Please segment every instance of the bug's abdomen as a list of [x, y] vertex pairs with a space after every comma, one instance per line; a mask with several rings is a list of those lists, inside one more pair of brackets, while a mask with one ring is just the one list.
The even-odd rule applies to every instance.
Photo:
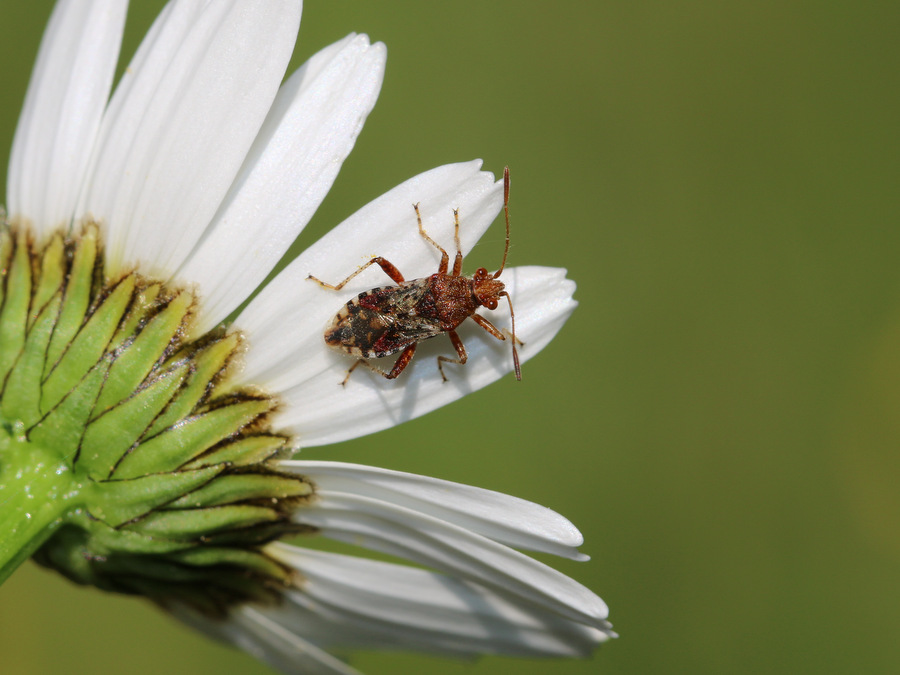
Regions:
[[358, 357], [367, 358], [379, 358], [397, 353], [412, 343], [437, 335], [440, 331], [433, 321], [418, 315], [415, 308], [422, 297], [423, 289], [410, 282], [398, 287], [376, 288], [360, 294], [341, 308], [326, 329], [324, 337], [327, 345]]

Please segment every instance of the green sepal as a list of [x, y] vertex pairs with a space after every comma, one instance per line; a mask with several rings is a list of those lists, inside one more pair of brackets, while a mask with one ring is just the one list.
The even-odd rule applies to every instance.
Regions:
[[197, 541], [188, 539], [171, 539], [161, 536], [155, 536], [122, 528], [115, 529], [95, 520], [90, 528], [91, 534], [91, 542], [98, 550], [150, 555], [164, 554], [192, 548], [197, 545]]
[[145, 579], [154, 579], [168, 583], [187, 583], [196, 584], [209, 582], [209, 571], [193, 566], [181, 565], [171, 560], [170, 556], [148, 556], [114, 555], [96, 565], [97, 570], [105, 576], [139, 577]]
[[40, 420], [41, 381], [46, 351], [53, 332], [62, 298], [59, 292], [53, 299], [45, 305], [28, 332], [23, 350], [9, 374], [5, 388], [15, 394], [3, 397], [0, 409], [5, 419], [19, 419], [27, 428]]
[[62, 237], [57, 234], [50, 240], [43, 253], [39, 280], [32, 301], [32, 313], [29, 323], [29, 329], [36, 319], [35, 310], [40, 310], [52, 298], [56, 295], [65, 278], [65, 247]]
[[162, 431], [189, 414], [208, 392], [210, 384], [234, 354], [239, 342], [237, 335], [230, 335], [191, 356], [192, 372], [187, 382], [163, 413], [154, 421], [147, 433], [148, 437]]
[[[14, 244], [13, 237], [8, 228], [2, 227], [0, 230], [0, 280], [5, 281], [10, 265]], [[6, 291], [6, 283], [0, 283], [0, 304], [5, 299]]]
[[262, 546], [289, 535], [303, 535], [315, 533], [319, 530], [312, 526], [282, 520], [258, 525], [252, 528], [211, 534], [203, 538], [204, 546], [234, 546], [244, 548], [252, 546]]
[[96, 570], [106, 576], [136, 578], [146, 581], [154, 580], [168, 584], [215, 585], [221, 588], [240, 591], [242, 595], [256, 597], [255, 584], [248, 585], [239, 579], [255, 575], [285, 583], [291, 578], [290, 572], [274, 561], [258, 553], [229, 549], [192, 549], [186, 552], [157, 556], [114, 555], [96, 565]]
[[209, 508], [192, 510], [174, 510], [156, 511], [136, 522], [126, 525], [126, 529], [137, 532], [174, 539], [194, 539], [223, 531], [239, 530], [268, 522], [279, 520], [281, 516], [270, 508], [248, 505], [227, 505]]
[[231, 565], [251, 569], [264, 575], [276, 578], [286, 582], [291, 578], [291, 572], [269, 557], [254, 551], [229, 548], [211, 547], [196, 547], [167, 555], [166, 557], [174, 561], [187, 565], [199, 567], [209, 567], [223, 565]]
[[197, 508], [262, 499], [283, 499], [305, 497], [312, 493], [312, 486], [293, 477], [284, 477], [273, 474], [255, 474], [250, 473], [224, 476], [191, 493], [186, 493], [169, 506], [173, 508]]
[[162, 290], [161, 284], [154, 283], [139, 288], [134, 295], [129, 311], [109, 345], [109, 350], [114, 351], [123, 345], [125, 341], [130, 340], [137, 332], [140, 325], [146, 320], [149, 313], [157, 307], [157, 300]]
[[189, 364], [182, 364], [181, 366], [161, 375], [117, 406], [110, 409], [89, 424], [83, 437], [79, 459], [80, 466], [95, 480], [105, 479], [111, 474], [121, 459], [138, 441], [152, 422], [168, 403], [189, 372]]
[[115, 477], [121, 479], [131, 478], [150, 473], [174, 471], [200, 454], [269, 410], [272, 404], [270, 400], [250, 400], [224, 406], [189, 419], [142, 443], [124, 458], [114, 472]]
[[185, 470], [205, 467], [220, 463], [228, 463], [236, 467], [258, 464], [287, 453], [287, 439], [282, 437], [270, 435], [261, 435], [257, 436], [249, 436], [218, 447], [183, 466]]
[[47, 353], [47, 369], [56, 363], [75, 335], [82, 326], [92, 298], [96, 273], [96, 266], [99, 245], [97, 227], [88, 225], [80, 238], [74, 254], [58, 323]]
[[76, 583], [93, 584], [106, 590], [129, 593], [139, 593], [159, 601], [183, 601], [220, 614], [233, 602], [255, 600], [270, 603], [277, 599], [270, 585], [286, 582], [289, 573], [272, 561], [267, 565], [260, 554], [234, 555], [222, 550], [219, 563], [183, 560], [177, 554], [145, 555], [118, 552], [104, 553], [95, 549], [96, 541], [75, 528], [67, 528], [57, 533], [51, 546], [47, 546], [37, 555], [38, 562], [58, 569]]
[[[102, 302], [81, 330], [77, 333], [57, 364], [53, 366], [43, 386], [42, 410], [46, 412], [59, 402], [73, 386], [81, 380], [88, 371], [102, 356], [127, 307], [133, 293], [135, 282], [134, 277], [130, 276], [122, 280]], [[79, 326], [83, 323], [79, 319]]]
[[267, 605], [276, 604], [279, 600], [279, 592], [269, 587], [275, 584], [261, 583], [259, 579], [236, 571], [222, 570], [211, 573], [209, 570], [203, 577], [204, 583], [173, 583], [163, 579], [155, 579], [131, 575], [120, 577], [117, 591], [127, 587], [131, 592], [147, 596], [164, 606], [174, 602], [180, 605], [189, 605], [206, 616], [225, 618], [230, 607], [238, 603], [251, 602]]
[[107, 358], [95, 365], [81, 382], [33, 428], [29, 432], [29, 437], [32, 441], [57, 451], [61, 457], [74, 459], [98, 395], [111, 364], [111, 358]]
[[193, 299], [189, 293], [180, 293], [169, 302], [167, 306], [154, 316], [134, 339], [131, 344], [123, 347], [110, 370], [106, 383], [97, 402], [96, 411], [98, 415], [132, 393], [148, 375], [153, 367], [165, 354], [171, 343], [181, 331]]
[[17, 237], [16, 247], [8, 268], [4, 268], [6, 292], [2, 309], [0, 313], [0, 382], [4, 381], [14, 362], [18, 357], [24, 345], [26, 328], [31, 299], [32, 279], [31, 260], [26, 235], [21, 230]]
[[206, 484], [225, 469], [225, 465], [193, 471], [183, 471], [166, 474], [155, 474], [125, 481], [111, 481], [93, 482], [87, 494], [91, 516], [114, 528], [170, 503], [182, 496]]

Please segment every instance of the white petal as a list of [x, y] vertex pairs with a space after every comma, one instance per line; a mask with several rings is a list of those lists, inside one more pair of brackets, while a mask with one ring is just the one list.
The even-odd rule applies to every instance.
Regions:
[[[251, 344], [242, 378], [280, 394], [286, 403], [277, 422], [296, 432], [302, 445], [320, 445], [371, 433], [433, 410], [493, 381], [512, 369], [511, 342], [493, 339], [470, 321], [460, 331], [469, 354], [469, 363], [462, 367], [448, 366], [451, 382], [442, 383], [433, 357], [454, 352], [444, 337], [422, 344], [412, 364], [402, 376], [402, 386], [359, 368], [345, 387], [338, 387], [353, 359], [326, 347], [321, 333], [326, 323], [345, 301], [360, 292], [385, 283], [385, 275], [374, 265], [337, 294], [305, 279], [310, 273], [335, 283], [376, 254], [392, 261], [409, 280], [435, 272], [440, 254], [418, 235], [414, 213], [408, 205], [406, 217], [397, 214], [419, 194], [426, 229], [436, 241], [452, 242], [452, 204], [461, 208], [463, 252], [467, 251], [494, 218], [502, 205], [502, 185], [478, 172], [478, 162], [442, 167], [404, 183], [358, 212], [302, 254], [255, 298], [235, 322], [248, 336]], [[502, 276], [516, 304], [518, 334], [526, 343], [520, 350], [523, 362], [544, 347], [556, 333], [577, 304], [571, 299], [575, 284], [564, 278], [565, 270], [532, 267], [506, 269]], [[508, 309], [501, 306], [496, 311], [483, 313], [501, 329], [509, 327]]]
[[612, 631], [589, 627], [514, 601], [482, 587], [429, 571], [395, 564], [275, 544], [266, 549], [269, 554], [301, 573], [300, 589], [286, 592], [285, 602], [279, 607], [263, 611], [291, 632], [304, 635], [324, 648], [348, 648], [411, 649], [470, 657], [488, 653], [527, 656], [585, 656], [595, 646], [609, 638]]
[[338, 462], [288, 460], [279, 462], [280, 469], [302, 474], [312, 480], [317, 488], [331, 492], [346, 492], [396, 504], [446, 521], [507, 545], [528, 550], [545, 552], [581, 561], [589, 559], [575, 549], [583, 543], [583, 537], [571, 522], [548, 508], [505, 494], [444, 480], [402, 472], [361, 465]]
[[[276, 422], [295, 432], [302, 447], [329, 444], [381, 430], [422, 415], [483, 387], [511, 372], [513, 368], [510, 341], [497, 341], [470, 320], [457, 329], [469, 354], [466, 365], [446, 365], [448, 381], [442, 382], [435, 356], [455, 354], [448, 338], [439, 336], [420, 345], [410, 366], [395, 380], [387, 380], [363, 368], [357, 368], [345, 386], [339, 386], [354, 359], [324, 345], [322, 331], [327, 320], [341, 305], [333, 305], [324, 313], [317, 304], [306, 305], [310, 315], [309, 322], [295, 326], [294, 338], [307, 352], [303, 355], [289, 349], [282, 367], [283, 373], [269, 386], [278, 392], [286, 404]], [[519, 346], [520, 358], [524, 363], [546, 346], [561, 328], [577, 304], [572, 298], [576, 284], [566, 278], [563, 268], [519, 267], [505, 270], [502, 276], [515, 306], [517, 335], [525, 344]], [[496, 311], [480, 312], [500, 329], [509, 329], [509, 318], [502, 303]], [[346, 297], [342, 295], [338, 303], [355, 295], [352, 290]], [[393, 364], [394, 357], [388, 357], [386, 368]], [[527, 386], [527, 373], [525, 369], [522, 386]], [[299, 382], [291, 383], [293, 377], [301, 378]]]
[[317, 501], [295, 512], [294, 518], [297, 522], [318, 528], [323, 536], [403, 558], [513, 596], [520, 602], [549, 610], [574, 621], [603, 627], [609, 611], [603, 601], [589, 590], [563, 574], [516, 551], [459, 527], [424, 514], [382, 501], [350, 494], [317, 490]]
[[300, 17], [300, 0], [221, 0], [205, 3], [183, 0], [168, 5], [147, 35], [112, 99], [101, 129], [99, 144], [79, 213], [90, 214], [105, 225], [107, 233], [107, 264], [112, 272], [139, 263], [142, 271], [156, 277], [171, 274], [189, 253], [214, 214], [236, 174], [276, 94], [294, 44]]
[[29, 219], [38, 234], [68, 224], [71, 220], [104, 109], [108, 100], [123, 31], [127, 2], [120, 0], [85, 2], [64, 0], [56, 4], [43, 38], [13, 142], [8, 174], [7, 195], [9, 213], [12, 217]]
[[326, 322], [348, 298], [362, 290], [391, 282], [375, 265], [338, 293], [324, 289], [306, 278], [310, 273], [332, 283], [341, 280], [373, 256], [381, 255], [394, 263], [407, 278], [416, 278], [436, 271], [440, 255], [418, 235], [413, 203], [419, 202], [425, 226], [431, 236], [451, 247], [453, 240], [452, 208], [461, 208], [461, 238], [464, 251], [468, 250], [493, 221], [502, 203], [502, 186], [494, 183], [493, 174], [480, 171], [481, 161], [442, 166], [410, 179], [359, 210], [305, 251], [261, 291], [234, 322], [247, 335], [251, 345], [241, 377], [277, 392], [307, 381], [310, 376], [320, 372], [326, 358], [321, 334]]
[[255, 606], [243, 606], [233, 610], [226, 620], [209, 619], [185, 607], [176, 606], [168, 608], [175, 617], [212, 638], [243, 650], [252, 656], [268, 664], [286, 675], [362, 675], [357, 671], [298, 634], [290, 632], [268, 616], [269, 611]]
[[203, 292], [203, 312], [196, 332], [204, 332], [229, 315], [262, 281], [310, 219], [331, 186], [377, 98], [383, 78], [386, 50], [383, 44], [370, 45], [367, 37], [352, 35], [316, 54], [287, 81], [280, 91], [228, 195], [204, 237], [177, 275], [179, 281], [198, 282]]

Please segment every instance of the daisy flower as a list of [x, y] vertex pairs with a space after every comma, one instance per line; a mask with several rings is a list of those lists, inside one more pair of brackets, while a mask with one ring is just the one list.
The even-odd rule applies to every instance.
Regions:
[[[337, 294], [305, 280], [309, 274], [337, 282], [373, 255], [385, 256], [411, 280], [435, 272], [437, 253], [418, 233], [412, 203], [418, 203], [426, 231], [438, 242], [453, 242], [453, 208], [461, 213], [461, 250], [466, 253], [496, 217], [503, 204], [503, 185], [473, 162], [444, 166], [414, 177], [364, 207], [303, 253], [253, 298], [253, 294], [326, 195], [380, 92], [386, 49], [355, 33], [319, 52], [282, 83], [300, 23], [300, 0], [172, 0], [161, 13], [110, 96], [127, 5], [120, 1], [59, 1], [46, 29], [13, 144], [0, 251], [0, 582], [30, 556], [81, 584], [147, 597], [183, 621], [255, 655], [285, 673], [356, 673], [331, 652], [359, 649], [406, 649], [468, 657], [487, 653], [532, 656], [583, 656], [612, 635], [605, 604], [587, 588], [519, 551], [529, 550], [580, 560], [581, 535], [567, 520], [546, 508], [498, 493], [427, 477], [345, 463], [289, 459], [298, 449], [362, 436], [426, 413], [506, 375], [513, 369], [508, 342], [474, 334], [467, 342], [468, 364], [451, 367], [445, 384], [434, 361], [450, 344], [425, 345], [401, 378], [390, 382], [362, 368], [340, 387], [351, 359], [326, 347], [322, 329], [343, 301], [386, 281], [374, 265]], [[576, 305], [564, 270], [528, 267], [505, 270], [524, 362], [550, 341]], [[398, 559], [390, 563], [296, 546], [314, 535], [352, 544]], [[484, 314], [502, 328], [510, 317], [502, 309]]]

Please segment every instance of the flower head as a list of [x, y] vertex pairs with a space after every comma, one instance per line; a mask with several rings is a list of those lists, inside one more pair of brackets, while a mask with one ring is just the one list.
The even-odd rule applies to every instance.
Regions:
[[[254, 653], [286, 673], [354, 673], [330, 649], [398, 648], [452, 654], [579, 655], [612, 635], [604, 602], [584, 587], [515, 549], [545, 552], [580, 560], [581, 535], [567, 520], [543, 507], [478, 488], [368, 466], [288, 459], [299, 448], [357, 437], [424, 414], [511, 371], [508, 342], [474, 334], [466, 342], [468, 360], [443, 381], [434, 358], [448, 345], [424, 344], [414, 364], [394, 382], [363, 370], [338, 387], [353, 360], [326, 348], [321, 330], [347, 298], [386, 283], [375, 265], [352, 279], [340, 298], [306, 278], [342, 279], [374, 254], [386, 258], [410, 280], [434, 273], [437, 250], [417, 233], [415, 202], [428, 235], [439, 242], [455, 241], [453, 211], [458, 208], [460, 249], [466, 253], [495, 218], [503, 204], [503, 187], [475, 161], [446, 166], [416, 176], [364, 207], [299, 256], [228, 322], [262, 282], [324, 198], [380, 91], [386, 48], [356, 34], [322, 50], [281, 84], [299, 27], [299, 1], [172, 2], [164, 8], [110, 97], [125, 11], [124, 3], [60, 1], [45, 34], [13, 145], [7, 190], [8, 218], [0, 235], [3, 297], [0, 306], [0, 581], [29, 555], [80, 583], [148, 597], [190, 624]], [[505, 268], [502, 279], [516, 303], [516, 327], [525, 361], [550, 341], [575, 306], [563, 269]], [[417, 564], [423, 568], [309, 550], [280, 540], [314, 535], [349, 542]], [[501, 328], [508, 319], [502, 308], [483, 314]]]

